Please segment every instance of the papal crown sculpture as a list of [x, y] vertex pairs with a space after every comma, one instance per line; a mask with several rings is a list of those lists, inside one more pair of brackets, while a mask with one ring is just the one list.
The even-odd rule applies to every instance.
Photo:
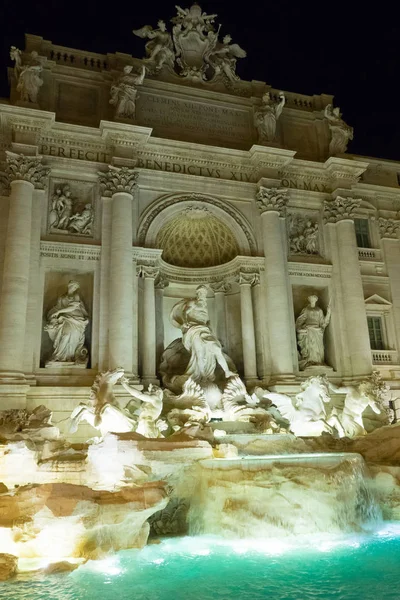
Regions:
[[193, 4], [189, 9], [176, 6], [177, 14], [171, 21], [173, 25], [172, 34], [168, 32], [164, 21], [158, 21], [158, 28], [154, 29], [150, 26], [145, 26], [132, 32], [136, 35], [149, 40], [146, 44], [146, 61], [151, 71], [157, 72], [165, 65], [178, 72], [181, 76], [194, 81], [210, 81], [220, 78], [224, 79], [228, 84], [240, 78], [236, 74], [236, 59], [246, 57], [246, 52], [237, 44], [231, 44], [232, 39], [230, 35], [226, 35], [219, 41], [220, 26], [215, 30], [214, 22], [217, 14], [207, 15], [198, 4]]

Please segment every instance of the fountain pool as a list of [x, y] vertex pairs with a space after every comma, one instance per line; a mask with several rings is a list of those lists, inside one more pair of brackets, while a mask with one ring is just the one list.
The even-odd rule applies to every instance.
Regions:
[[398, 559], [400, 551], [400, 524], [387, 523], [369, 535], [346, 535], [342, 536], [322, 535], [271, 540], [226, 540], [219, 537], [206, 536], [163, 539], [162, 543], [149, 545], [141, 551], [123, 551], [102, 561], [90, 561], [70, 574], [44, 576], [38, 575], [25, 581], [19, 578], [0, 585], [0, 598], [5, 600], [134, 600], [230, 600], [235, 598], [254, 600], [334, 600], [398, 600], [400, 596], [398, 585], [399, 572]]

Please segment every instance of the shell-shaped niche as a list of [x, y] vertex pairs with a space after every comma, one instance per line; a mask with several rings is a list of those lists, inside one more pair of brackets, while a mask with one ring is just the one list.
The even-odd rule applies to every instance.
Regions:
[[157, 247], [163, 250], [162, 259], [172, 265], [190, 268], [198, 268], [211, 267], [229, 262], [239, 254], [238, 246], [235, 237], [227, 225], [220, 220], [206, 208], [191, 207], [172, 219], [162, 227], [158, 233], [156, 240]]

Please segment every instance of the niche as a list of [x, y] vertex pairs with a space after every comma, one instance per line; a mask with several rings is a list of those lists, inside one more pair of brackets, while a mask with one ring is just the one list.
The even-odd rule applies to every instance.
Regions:
[[[45, 277], [41, 345], [41, 355], [40, 366], [51, 368], [90, 368], [91, 364], [91, 350], [92, 316], [93, 294], [93, 272], [86, 273], [70, 271], [64, 272], [60, 272], [48, 271]], [[84, 352], [82, 352], [82, 356], [76, 364], [67, 364], [62, 361], [53, 361], [49, 364], [51, 358], [53, 353], [53, 343], [48, 333], [45, 328], [48, 322], [48, 317], [49, 311], [57, 305], [58, 299], [66, 294], [68, 290], [68, 284], [71, 280], [76, 281], [79, 286], [77, 292], [87, 312], [89, 322], [85, 328], [84, 335], [84, 347], [87, 351], [87, 356], [85, 361], [84, 356]]]

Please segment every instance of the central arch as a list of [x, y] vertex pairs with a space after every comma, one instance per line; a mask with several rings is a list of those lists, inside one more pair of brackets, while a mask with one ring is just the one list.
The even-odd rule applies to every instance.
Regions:
[[157, 238], [161, 229], [174, 219], [179, 217], [185, 210], [196, 209], [206, 209], [210, 216], [212, 216], [231, 232], [237, 246], [237, 254], [244, 255], [255, 255], [257, 248], [255, 237], [251, 225], [240, 211], [226, 202], [214, 197], [201, 194], [184, 194], [172, 194], [159, 198], [150, 205], [144, 213], [141, 219], [138, 230], [138, 243], [143, 247], [157, 247]]

